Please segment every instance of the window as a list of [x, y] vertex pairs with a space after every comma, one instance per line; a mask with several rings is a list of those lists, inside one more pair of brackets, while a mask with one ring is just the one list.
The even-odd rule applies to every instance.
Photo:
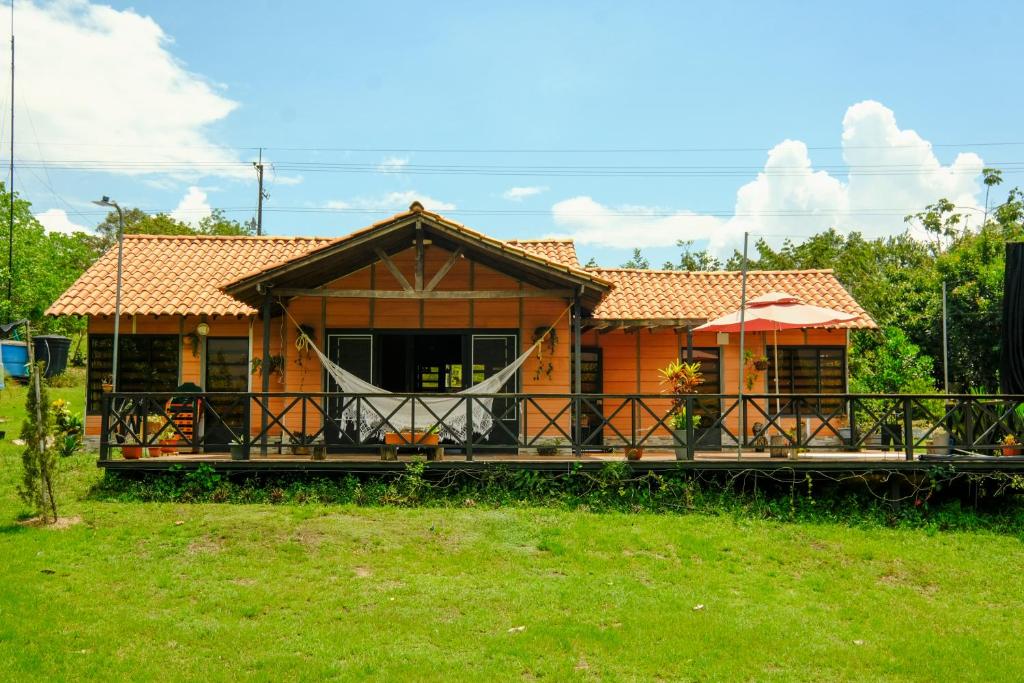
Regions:
[[[119, 364], [117, 386], [118, 392], [171, 392], [177, 388], [179, 373], [179, 339], [177, 335], [120, 335], [119, 340]], [[89, 335], [89, 360], [87, 390], [87, 412], [91, 414], [99, 413], [101, 408], [102, 380], [112, 374], [113, 335]]]
[[[778, 362], [778, 391], [782, 394], [839, 394], [845, 392], [846, 365], [846, 347], [781, 346], [777, 348]], [[795, 414], [798, 408], [801, 413], [813, 415], [816, 411], [825, 415], [840, 406], [838, 401], [813, 401], [801, 400], [798, 406], [796, 401], [790, 401], [784, 410], [785, 414]], [[775, 393], [776, 352], [769, 346], [766, 350], [769, 363], [766, 379], [769, 393]]]

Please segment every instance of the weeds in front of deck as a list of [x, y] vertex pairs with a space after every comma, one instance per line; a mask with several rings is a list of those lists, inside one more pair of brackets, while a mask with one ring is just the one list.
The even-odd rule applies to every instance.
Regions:
[[110, 472], [90, 491], [93, 499], [147, 502], [302, 504], [412, 507], [533, 507], [600, 512], [721, 515], [766, 520], [942, 530], [985, 530], [1024, 536], [1024, 505], [1019, 494], [1024, 490], [1024, 477], [1002, 473], [975, 475], [936, 468], [926, 476], [914, 479], [895, 473], [841, 477], [824, 473], [802, 473], [796, 478], [784, 478], [775, 473], [753, 470], [724, 478], [689, 472], [636, 474], [625, 462], [610, 462], [597, 472], [574, 468], [562, 473], [499, 468], [483, 473], [452, 471], [435, 480], [427, 478], [424, 463], [412, 462], [399, 474], [362, 478], [350, 475], [337, 478], [252, 475], [230, 479], [204, 464], [193, 470], [131, 477]]

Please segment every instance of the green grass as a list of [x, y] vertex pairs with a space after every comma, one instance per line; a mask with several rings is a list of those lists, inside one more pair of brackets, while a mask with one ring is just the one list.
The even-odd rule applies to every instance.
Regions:
[[[63, 515], [82, 517], [81, 523], [59, 531], [16, 524], [27, 512], [13, 490], [20, 473], [19, 450], [10, 444], [21, 416], [22, 391], [7, 389], [0, 399], [9, 439], [0, 448], [0, 680], [322, 680], [588, 680], [1019, 680], [1024, 674], [1024, 653], [1019, 646], [1024, 593], [1024, 547], [1015, 535], [798, 524], [698, 515], [598, 514], [547, 509], [382, 508], [103, 502], [84, 495], [99, 478], [92, 455], [62, 461]], [[50, 395], [81, 402], [81, 389], [53, 389]]]

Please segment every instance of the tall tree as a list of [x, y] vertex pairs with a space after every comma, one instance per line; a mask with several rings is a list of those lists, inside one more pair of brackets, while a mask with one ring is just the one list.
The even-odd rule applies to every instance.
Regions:
[[650, 265], [649, 260], [644, 256], [639, 248], [634, 248], [632, 256], [630, 259], [621, 265], [622, 268], [641, 269], [649, 269]]
[[675, 245], [682, 250], [677, 264], [667, 260], [661, 267], [665, 270], [698, 271], [712, 271], [721, 270], [722, 262], [705, 249], [697, 251], [693, 251], [694, 240], [677, 240]]

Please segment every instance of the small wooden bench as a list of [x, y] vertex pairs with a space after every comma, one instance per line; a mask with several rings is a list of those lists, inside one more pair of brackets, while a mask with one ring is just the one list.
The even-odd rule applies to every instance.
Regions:
[[397, 444], [382, 444], [380, 448], [380, 456], [382, 461], [397, 461], [399, 450], [422, 450], [427, 452], [427, 461], [443, 461], [444, 449], [441, 445]]

